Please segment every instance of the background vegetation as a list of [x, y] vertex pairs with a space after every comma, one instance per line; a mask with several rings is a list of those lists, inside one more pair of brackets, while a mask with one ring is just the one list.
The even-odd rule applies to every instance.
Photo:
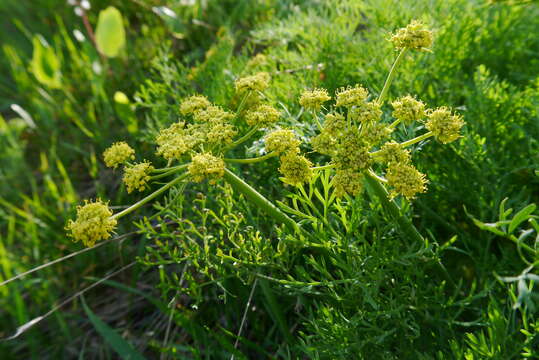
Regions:
[[[228, 186], [191, 188], [170, 194], [154, 209], [147, 207], [119, 229], [118, 234], [132, 234], [0, 288], [0, 338], [12, 335], [17, 327], [44, 313], [65, 298], [137, 260], [131, 267], [84, 294], [85, 302], [73, 301], [18, 338], [0, 343], [1, 358], [117, 358], [118, 345], [149, 358], [233, 358], [539, 359], [539, 340], [534, 287], [539, 227], [533, 202], [539, 200], [539, 6], [532, 2], [489, 2], [481, 0], [367, 0], [363, 1], [271, 0], [168, 0], [92, 1], [86, 19], [94, 27], [100, 10], [112, 4], [124, 15], [128, 43], [121, 57], [102, 60], [90, 40], [82, 18], [63, 0], [0, 1], [0, 276], [2, 280], [81, 248], [65, 236], [64, 226], [80, 199], [100, 196], [118, 204], [130, 204], [136, 199], [120, 187], [120, 174], [104, 167], [100, 154], [114, 141], [125, 140], [148, 158], [153, 157], [155, 132], [176, 120], [179, 101], [198, 91], [219, 105], [233, 102], [233, 83], [235, 78], [264, 69], [273, 75], [269, 96], [281, 105], [288, 122], [310, 136], [310, 126], [300, 120], [298, 98], [304, 88], [323, 87], [332, 90], [359, 82], [378, 94], [395, 55], [387, 34], [417, 18], [434, 28], [436, 39], [433, 51], [408, 58], [401, 67], [388, 96], [416, 94], [430, 106], [448, 105], [458, 109], [466, 121], [463, 138], [445, 147], [432, 142], [414, 154], [418, 168], [429, 177], [429, 191], [405, 209], [426, 240], [418, 245], [398, 232], [379, 204], [361, 196], [350, 203], [334, 234], [322, 229], [318, 235], [325, 252], [293, 245], [284, 229], [237, 197]], [[289, 203], [278, 178], [276, 161], [263, 166], [238, 168], [253, 186], [272, 199]], [[33, 66], [36, 48], [48, 43], [57, 63], [44, 78]], [[119, 102], [117, 92], [124, 93], [130, 102]], [[259, 53], [266, 57], [261, 63], [251, 60]]]

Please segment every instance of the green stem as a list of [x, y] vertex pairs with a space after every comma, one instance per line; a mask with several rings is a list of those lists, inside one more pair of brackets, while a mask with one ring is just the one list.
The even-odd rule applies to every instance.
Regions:
[[384, 100], [387, 94], [396, 72], [397, 67], [404, 57], [405, 52], [406, 54], [407, 48], [403, 48], [395, 60], [389, 73], [384, 84], [384, 86], [378, 98], [378, 103], [383, 103]]
[[242, 159], [224, 158], [224, 161], [230, 163], [250, 164], [253, 163], [264, 161], [272, 157], [279, 155], [275, 152], [271, 152], [267, 154], [259, 157], [246, 159]]
[[330, 169], [335, 167], [335, 164], [327, 164], [325, 165], [313, 167], [312, 166], [311, 170], [321, 170]]
[[187, 173], [179, 176], [151, 194], [147, 196], [131, 206], [116, 214], [115, 214], [110, 218], [117, 219], [130, 213], [136, 210], [151, 200], [162, 194], [173, 186], [182, 181], [190, 175]]
[[167, 172], [172, 170], [183, 169], [187, 167], [189, 165], [187, 164], [184, 164], [180, 165], [171, 167], [159, 168], [153, 170], [152, 172], [155, 173]]
[[392, 129], [396, 127], [401, 121], [400, 119], [396, 119], [394, 122], [389, 125], [389, 128]]
[[426, 133], [410, 140], [404, 142], [400, 144], [403, 147], [407, 147], [426, 139], [430, 137], [434, 136], [434, 133], [430, 131]]
[[367, 172], [365, 178], [369, 187], [370, 187], [376, 196], [377, 196], [384, 207], [389, 213], [391, 217], [395, 219], [402, 232], [411, 238], [415, 241], [422, 242], [424, 241], [422, 236], [408, 218], [402, 215], [400, 209], [394, 200], [390, 200], [386, 188], [379, 182], [377, 178], [373, 177], [369, 172]]
[[269, 215], [273, 217], [277, 221], [286, 225], [290, 230], [295, 232], [300, 230], [298, 224], [280, 210], [272, 203], [248, 184], [228, 169], [225, 169], [224, 178], [234, 189], [242, 194], [256, 205], [261, 208]]
[[229, 146], [228, 146], [227, 150], [229, 150], [236, 147], [246, 141], [254, 134], [255, 134], [258, 129], [258, 126], [255, 126], [249, 130], [246, 134], [239, 139], [234, 142]]
[[157, 175], [151, 176], [151, 180], [155, 180], [172, 175], [186, 168], [188, 166], [186, 163], [186, 165], [170, 170], [166, 172], [161, 173]]
[[[400, 143], [401, 147], [407, 147], [417, 143], [421, 141], [431, 137], [434, 136], [433, 132], [428, 132], [424, 134], [410, 140]], [[369, 153], [373, 156], [377, 156], [379, 153], [380, 155], [381, 150], [378, 150], [371, 153]]]

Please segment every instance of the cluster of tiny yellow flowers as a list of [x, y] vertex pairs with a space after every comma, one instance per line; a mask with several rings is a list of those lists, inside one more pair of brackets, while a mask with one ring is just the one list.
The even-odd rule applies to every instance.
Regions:
[[238, 79], [235, 83], [235, 86], [237, 93], [242, 93], [246, 91], [264, 91], [269, 85], [270, 79], [270, 75], [266, 72], [259, 72], [257, 74]]
[[274, 152], [280, 155], [285, 153], [292, 152], [296, 153], [299, 152], [299, 148], [300, 142], [292, 130], [284, 129], [277, 129], [266, 135], [264, 139], [265, 144], [267, 152]]
[[376, 155], [376, 160], [383, 163], [387, 164], [396, 163], [411, 163], [411, 158], [410, 151], [404, 148], [398, 143], [394, 141], [390, 141], [385, 143], [380, 150]]
[[339, 89], [336, 93], [336, 106], [350, 107], [355, 106], [360, 106], [364, 104], [367, 100], [368, 94], [368, 90], [358, 85], [357, 86], [344, 88]]
[[260, 53], [250, 59], [246, 65], [246, 68], [249, 69], [258, 68], [263, 66], [267, 64], [268, 63], [268, 59], [265, 54]]
[[309, 181], [312, 175], [312, 168], [311, 170], [312, 163], [305, 157], [293, 151], [291, 151], [284, 154], [280, 157], [280, 165], [279, 169], [280, 173], [284, 175], [283, 182], [293, 185], [299, 185], [305, 182]]
[[421, 101], [420, 101], [409, 95], [400, 98], [391, 103], [394, 110], [391, 115], [396, 119], [407, 125], [413, 123], [413, 122], [422, 120], [425, 116], [425, 104]]
[[335, 175], [332, 180], [335, 191], [335, 195], [338, 197], [342, 197], [347, 194], [354, 196], [361, 194], [363, 190], [363, 181], [364, 175], [360, 173], [353, 170], [341, 169], [342, 170], [337, 170]]
[[225, 165], [224, 160], [220, 158], [215, 156], [208, 153], [200, 153], [192, 156], [191, 162], [188, 167], [188, 171], [192, 178], [196, 182], [202, 182], [207, 178], [212, 185], [219, 179], [223, 177], [225, 169]]
[[300, 105], [307, 109], [311, 109], [317, 111], [319, 111], [323, 103], [328, 101], [332, 98], [328, 94], [327, 89], [315, 89], [311, 91], [305, 91], [301, 96], [299, 101]]
[[410, 200], [414, 198], [418, 193], [422, 193], [426, 191], [426, 185], [427, 181], [424, 174], [420, 172], [412, 165], [408, 163], [391, 162], [386, 173], [387, 183], [395, 189], [391, 191], [390, 196], [394, 197], [400, 194]]
[[272, 106], [264, 104], [261, 104], [253, 109], [248, 111], [245, 116], [246, 123], [251, 126], [265, 126], [276, 123], [278, 121], [280, 116], [280, 112]]
[[124, 176], [123, 177], [123, 181], [126, 186], [128, 193], [132, 193], [135, 189], [141, 192], [145, 190], [150, 179], [150, 174], [154, 169], [151, 163], [144, 161], [144, 162], [137, 164], [125, 168]]
[[432, 46], [433, 38], [433, 34], [423, 23], [419, 21], [414, 20], [404, 28], [399, 29], [395, 34], [393, 34], [390, 40], [397, 49], [404, 49], [404, 48], [420, 50], [428, 50]]
[[427, 115], [428, 118], [424, 126], [433, 133], [436, 139], [444, 144], [446, 144], [456, 140], [460, 137], [460, 130], [464, 124], [461, 116], [456, 114], [452, 114], [451, 110], [446, 107], [441, 107], [431, 111]]
[[117, 221], [112, 216], [113, 214], [106, 203], [103, 203], [99, 198], [94, 202], [90, 202], [86, 200], [84, 206], [77, 206], [77, 217], [75, 221], [69, 220], [66, 226], [66, 228], [75, 242], [80, 241], [86, 246], [91, 247], [99, 240], [104, 240], [109, 238], [117, 225]]
[[123, 142], [116, 142], [104, 151], [103, 155], [106, 166], [116, 168], [117, 166], [122, 164], [129, 160], [133, 160], [135, 157], [135, 152], [127, 143]]
[[198, 111], [206, 108], [210, 106], [210, 102], [205, 96], [199, 95], [194, 95], [184, 100], [180, 105], [180, 113], [183, 115], [188, 115], [193, 114]]
[[179, 159], [201, 142], [196, 133], [186, 130], [184, 122], [178, 122], [173, 124], [169, 127], [162, 130], [160, 132], [156, 139], [157, 147], [157, 155], [163, 156], [167, 160]]

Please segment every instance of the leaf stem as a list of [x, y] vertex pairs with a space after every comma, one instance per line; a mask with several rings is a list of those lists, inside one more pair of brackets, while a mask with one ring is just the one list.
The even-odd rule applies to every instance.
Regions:
[[275, 152], [271, 152], [260, 157], [244, 159], [224, 158], [224, 161], [230, 163], [250, 164], [253, 163], [264, 161], [272, 157], [279, 155]]
[[407, 50], [407, 48], [403, 48], [395, 60], [393, 64], [387, 77], [382, 90], [377, 100], [379, 103], [383, 103], [384, 100], [387, 94], [396, 72], [396, 69], [404, 57], [405, 54]]
[[300, 229], [296, 222], [285, 214], [272, 203], [248, 184], [243, 180], [228, 169], [225, 169], [224, 178], [234, 189], [242, 194], [260, 208], [277, 221], [286, 225], [292, 232], [298, 232]]
[[126, 215], [136, 210], [146, 203], [160, 195], [169, 189], [173, 186], [182, 181], [190, 175], [186, 173], [179, 176], [173, 180], [169, 182], [156, 191], [137, 202], [131, 206], [116, 214], [111, 217], [112, 219], [116, 219]]

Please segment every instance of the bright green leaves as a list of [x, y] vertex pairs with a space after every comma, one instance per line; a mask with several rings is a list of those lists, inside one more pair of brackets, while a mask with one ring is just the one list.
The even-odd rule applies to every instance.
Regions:
[[114, 7], [109, 7], [99, 13], [95, 36], [97, 48], [102, 54], [108, 57], [117, 57], [125, 45], [126, 39], [122, 16], [119, 10]]
[[51, 88], [61, 88], [61, 82], [60, 61], [54, 50], [41, 35], [37, 35], [32, 38], [33, 48], [33, 56], [30, 65], [30, 69], [31, 71], [39, 82]]

